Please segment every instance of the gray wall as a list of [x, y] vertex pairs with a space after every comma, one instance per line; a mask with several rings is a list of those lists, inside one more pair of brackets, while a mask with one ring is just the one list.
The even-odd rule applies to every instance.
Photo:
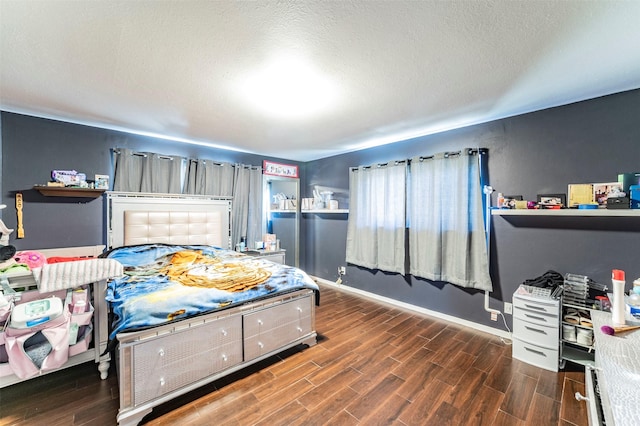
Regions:
[[[348, 208], [348, 167], [472, 147], [488, 147], [490, 183], [497, 191], [530, 199], [541, 193], [566, 193], [568, 183], [602, 182], [615, 181], [618, 173], [640, 171], [640, 89], [605, 97], [379, 147], [300, 164], [301, 197], [311, 197], [315, 185], [334, 190], [342, 208]], [[12, 240], [18, 249], [98, 244], [103, 243], [102, 201], [43, 197], [32, 190], [32, 185], [47, 181], [51, 170], [73, 168], [90, 176], [96, 173], [113, 175], [109, 149], [118, 146], [139, 150], [258, 165], [270, 158], [202, 147], [9, 113], [2, 112], [2, 197], [8, 207], [2, 217], [9, 227], [15, 227], [14, 193], [19, 190], [25, 197], [25, 240]], [[491, 272], [495, 289], [490, 307], [502, 309], [502, 302], [511, 300], [512, 293], [525, 279], [537, 277], [548, 270], [583, 274], [603, 283], [609, 283], [611, 269], [620, 268], [627, 272], [628, 282], [640, 276], [640, 265], [637, 261], [640, 244], [640, 218], [514, 218], [494, 217], [491, 241]], [[503, 328], [500, 323], [491, 322], [483, 307], [483, 293], [447, 284], [349, 266], [343, 281], [346, 285], [493, 327]], [[308, 273], [333, 281], [337, 279], [337, 268], [344, 265], [348, 214], [304, 214], [301, 219], [300, 264]]]
[[17, 114], [2, 111], [1, 115], [2, 153], [2, 201], [9, 207], [2, 212], [2, 219], [9, 228], [16, 228], [15, 193], [22, 192], [24, 201], [23, 218], [26, 238], [18, 240], [14, 231], [11, 242], [19, 250], [30, 249], [104, 244], [104, 211], [102, 198], [94, 199], [55, 197], [45, 197], [32, 188], [37, 184], [43, 184], [49, 180], [52, 169], [73, 169], [86, 174], [89, 180], [96, 174], [109, 174], [113, 181], [112, 148], [121, 147], [170, 155], [179, 155], [190, 158], [203, 158], [224, 162], [248, 164], [261, 166], [264, 159], [282, 162], [282, 159], [266, 157], [227, 150], [210, 148], [166, 140]]
[[[488, 161], [490, 182], [496, 191], [535, 201], [537, 194], [566, 193], [568, 183], [607, 182], [616, 181], [618, 173], [640, 171], [640, 90], [627, 92], [384, 146], [306, 163], [302, 192], [308, 192], [318, 182], [339, 188], [348, 188], [348, 168], [469, 147], [484, 147], [489, 149]], [[611, 268], [626, 270], [628, 284], [640, 275], [640, 264], [637, 259], [640, 251], [640, 218], [507, 218], [494, 216], [492, 222], [491, 251], [491, 273], [495, 290], [491, 297], [491, 308], [503, 309], [503, 301], [510, 301], [512, 293], [526, 279], [537, 277], [549, 270], [586, 275], [602, 283], [610, 283]], [[492, 322], [483, 308], [485, 294], [451, 285], [349, 266], [343, 284], [496, 328], [504, 328], [501, 323]], [[307, 254], [304, 266], [310, 273], [333, 281], [337, 279], [337, 266], [344, 265], [347, 217], [315, 216], [303, 218], [304, 249]]]

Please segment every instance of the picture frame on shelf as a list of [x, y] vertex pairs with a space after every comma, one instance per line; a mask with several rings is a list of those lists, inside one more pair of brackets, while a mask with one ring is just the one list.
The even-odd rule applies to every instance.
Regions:
[[96, 174], [95, 176], [94, 187], [96, 189], [103, 189], [108, 190], [109, 188], [109, 175]]
[[576, 207], [582, 204], [590, 204], [594, 202], [594, 198], [593, 184], [586, 183], [588, 184], [568, 184], [568, 207]]
[[609, 194], [614, 193], [623, 192], [623, 182], [609, 182], [607, 183], [592, 183], [593, 191], [593, 198], [594, 202], [598, 204], [599, 207], [606, 207]]
[[566, 194], [537, 194], [537, 200], [538, 206], [545, 208], [561, 208], [566, 206]]
[[513, 210], [516, 206], [516, 201], [523, 201], [523, 196], [521, 195], [505, 195], [504, 198], [504, 205]]

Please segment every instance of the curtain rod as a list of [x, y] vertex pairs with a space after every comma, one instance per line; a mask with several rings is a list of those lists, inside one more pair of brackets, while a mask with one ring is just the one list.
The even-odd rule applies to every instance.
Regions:
[[230, 165], [232, 164], [228, 163], [218, 162], [211, 160], [204, 160], [191, 158], [190, 157], [189, 162], [197, 162], [201, 161], [205, 164], [210, 163], [217, 166], [224, 166], [225, 164]]
[[[131, 152], [131, 155], [143, 157], [147, 158], [147, 154], [142, 152]], [[113, 149], [113, 153], [119, 155], [123, 153], [118, 149]]]
[[[488, 148], [467, 148], [466, 151], [468, 155], [472, 155], [479, 154], [483, 155], [488, 153]], [[392, 162], [387, 162], [368, 166], [352, 167], [349, 169], [352, 171], [356, 171], [361, 168], [364, 169], [369, 169], [375, 166], [379, 168], [387, 166]], [[444, 152], [444, 157], [446, 158], [458, 156], [463, 152], [461, 149], [460, 151]], [[398, 165], [404, 163], [410, 164], [412, 159], [404, 159], [406, 160], [401, 160], [393, 161], [394, 165]], [[430, 159], [434, 159], [435, 155], [429, 156], [422, 156], [418, 157], [419, 161]]]
[[[466, 148], [467, 155], [483, 154], [487, 154], [489, 149], [485, 148], [468, 148], [467, 150]], [[448, 152], [444, 152], [444, 158], [450, 158], [448, 157], [458, 156], [463, 153], [461, 149], [460, 151]], [[432, 156], [420, 156], [418, 161], [422, 161], [426, 159], [433, 159], [435, 155], [430, 155]]]
[[[147, 158], [149, 153], [131, 151], [131, 155], [140, 157]], [[175, 158], [171, 156], [153, 153], [150, 153], [157, 155], [159, 159], [169, 160], [173, 161]], [[118, 149], [113, 149], [113, 152], [118, 155], [122, 154], [122, 152]]]

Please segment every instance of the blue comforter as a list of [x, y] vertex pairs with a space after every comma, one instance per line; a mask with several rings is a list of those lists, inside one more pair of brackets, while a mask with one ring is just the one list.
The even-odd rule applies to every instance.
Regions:
[[114, 316], [110, 338], [114, 339], [119, 332], [142, 329], [258, 299], [266, 296], [302, 288], [318, 289], [317, 284], [302, 270], [224, 249], [208, 246], [146, 244], [117, 248], [110, 251], [103, 256], [119, 261], [124, 266], [125, 276], [110, 281], [107, 291], [107, 300], [111, 305]]

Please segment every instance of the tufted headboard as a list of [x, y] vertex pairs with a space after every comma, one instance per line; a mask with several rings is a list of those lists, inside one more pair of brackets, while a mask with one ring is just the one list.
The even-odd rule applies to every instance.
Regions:
[[147, 243], [198, 244], [212, 245], [225, 248], [231, 248], [231, 200], [227, 198], [200, 196], [183, 196], [164, 194], [152, 194], [109, 192], [107, 196], [108, 248]]
[[220, 247], [226, 247], [228, 240], [228, 234], [222, 225], [223, 220], [221, 211], [204, 212], [176, 211], [141, 211], [133, 210], [124, 212], [124, 245], [130, 245], [152, 243], [187, 244], [202, 244]]

